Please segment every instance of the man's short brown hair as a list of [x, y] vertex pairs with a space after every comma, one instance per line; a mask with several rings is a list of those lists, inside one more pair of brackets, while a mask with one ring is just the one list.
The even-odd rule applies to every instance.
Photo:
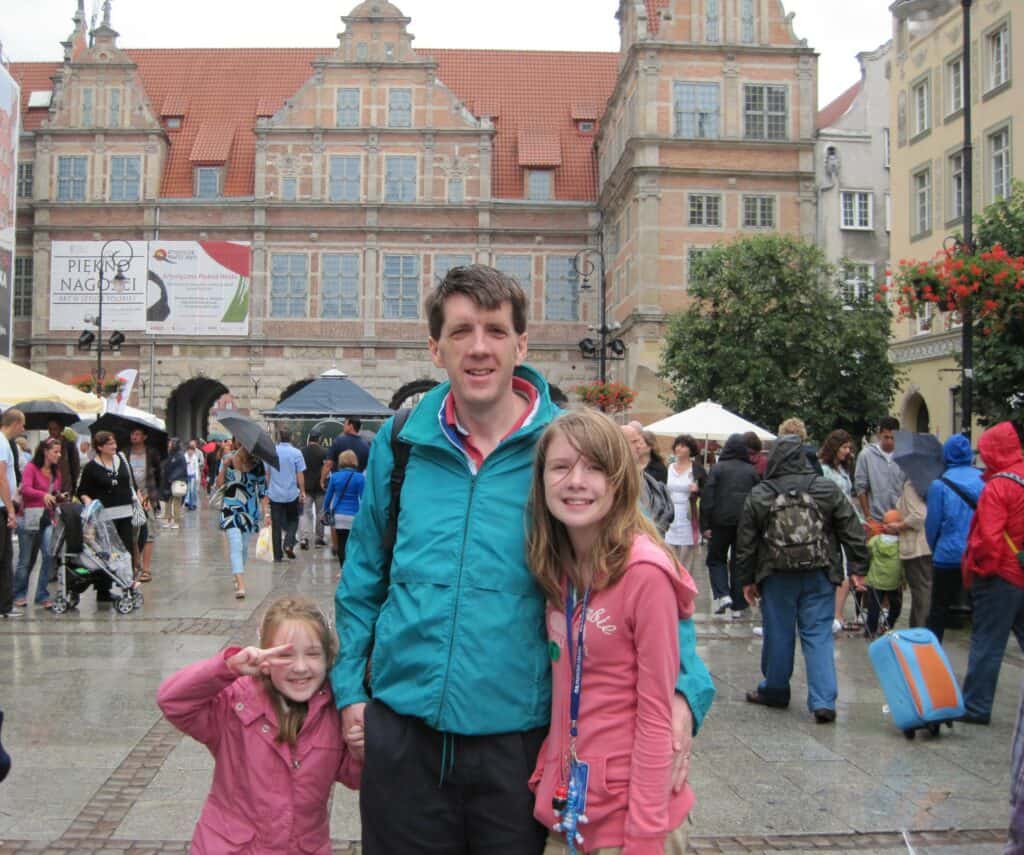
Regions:
[[451, 268], [444, 278], [428, 296], [425, 302], [425, 311], [427, 316], [430, 336], [435, 340], [440, 338], [444, 321], [444, 303], [450, 296], [461, 294], [472, 300], [477, 307], [486, 310], [498, 310], [505, 302], [511, 305], [514, 330], [519, 336], [527, 331], [527, 303], [525, 294], [514, 278], [486, 265], [473, 264]]
[[3, 414], [0, 424], [3, 428], [7, 428], [17, 424], [24, 423], [25, 419], [24, 413], [20, 410], [12, 407], [6, 410]]

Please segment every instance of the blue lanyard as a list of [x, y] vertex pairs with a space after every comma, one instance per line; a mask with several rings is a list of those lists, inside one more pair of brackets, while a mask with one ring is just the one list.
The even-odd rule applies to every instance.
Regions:
[[570, 584], [566, 597], [567, 649], [568, 657], [572, 670], [572, 679], [570, 699], [570, 735], [573, 741], [578, 735], [578, 723], [583, 672], [584, 640], [587, 618], [587, 609], [592, 588], [588, 587], [584, 592], [581, 603], [581, 613], [577, 638], [574, 651], [573, 636], [573, 618], [576, 602], [574, 590]]

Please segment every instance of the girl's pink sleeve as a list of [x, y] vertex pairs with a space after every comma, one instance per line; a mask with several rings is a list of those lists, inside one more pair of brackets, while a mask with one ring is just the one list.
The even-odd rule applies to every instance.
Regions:
[[48, 484], [39, 469], [33, 464], [29, 464], [24, 468], [21, 490], [22, 495], [26, 501], [31, 501], [34, 505], [43, 502]]
[[668, 832], [672, 761], [672, 700], [680, 667], [678, 644], [679, 605], [674, 583], [663, 570], [647, 565], [638, 574], [635, 567], [622, 583], [635, 583], [637, 589], [628, 606], [635, 626], [634, 641], [638, 667], [636, 728], [630, 771], [629, 795], [623, 855], [661, 855]]
[[342, 757], [336, 777], [336, 781], [341, 783], [350, 789], [358, 790], [360, 786], [363, 764], [350, 750], [343, 741]]
[[227, 667], [226, 660], [242, 648], [230, 647], [210, 658], [185, 667], [163, 681], [157, 692], [157, 703], [166, 718], [178, 729], [205, 745], [212, 748], [220, 733], [222, 719], [228, 712], [229, 700], [225, 691], [238, 677]]

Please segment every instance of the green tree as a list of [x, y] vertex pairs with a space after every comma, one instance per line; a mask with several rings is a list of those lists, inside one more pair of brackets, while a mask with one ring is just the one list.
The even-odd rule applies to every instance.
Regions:
[[839, 426], [860, 437], [889, 410], [898, 376], [888, 357], [890, 314], [879, 293], [846, 305], [838, 294], [835, 272], [817, 247], [789, 235], [757, 236], [714, 248], [694, 262], [690, 278], [692, 304], [670, 320], [660, 373], [673, 389], [666, 402], [678, 411], [710, 398], [746, 418], [772, 430], [787, 417], [799, 415], [817, 440]]

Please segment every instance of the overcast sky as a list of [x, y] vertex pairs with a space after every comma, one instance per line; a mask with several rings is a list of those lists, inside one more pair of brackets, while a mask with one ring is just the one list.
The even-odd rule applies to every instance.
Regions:
[[[357, 0], [173, 0], [159, 3], [154, 0], [113, 0], [112, 24], [121, 33], [121, 47], [333, 47], [343, 26], [339, 18], [356, 5]], [[411, 21], [410, 30], [416, 37], [414, 47], [564, 50], [618, 50], [616, 0], [394, 0]], [[873, 50], [890, 38], [889, 0], [783, 0], [787, 12], [796, 12], [795, 31], [819, 52], [819, 107], [826, 104], [859, 78], [856, 53]], [[0, 37], [5, 56], [12, 61], [57, 61], [62, 57], [59, 43], [71, 32], [76, 0], [1, 0]], [[85, 0], [87, 16], [101, 1]]]

